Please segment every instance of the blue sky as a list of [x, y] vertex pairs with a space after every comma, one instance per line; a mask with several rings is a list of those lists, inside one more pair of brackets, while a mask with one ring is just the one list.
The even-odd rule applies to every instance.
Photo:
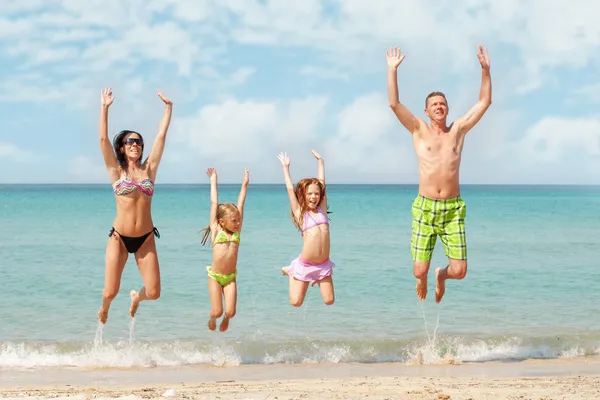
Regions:
[[410, 136], [395, 118], [387, 104], [385, 48], [397, 46], [408, 55], [399, 69], [400, 98], [417, 115], [423, 117], [424, 99], [428, 92], [439, 89], [448, 95], [451, 119], [465, 113], [477, 100], [481, 73], [476, 54], [479, 42], [489, 50], [493, 83], [493, 104], [478, 126], [467, 135], [461, 172], [462, 183], [600, 183], [600, 40], [600, 3], [592, 1], [534, 0], [397, 1], [333, 0], [148, 0], [3, 0], [0, 16], [0, 60], [3, 72], [0, 76], [0, 182], [109, 182], [99, 149], [97, 129], [100, 90], [110, 85], [116, 98], [109, 114], [109, 136], [125, 128], [140, 131], [148, 142], [154, 139], [163, 106], [155, 91], [159, 89], [174, 101], [173, 119], [158, 177], [161, 182], [206, 182], [205, 168], [216, 167], [222, 182], [240, 182], [245, 168], [250, 168], [252, 182], [283, 182], [277, 152], [287, 151], [292, 161], [292, 178], [316, 174], [316, 165], [309, 151], [314, 147], [325, 157], [328, 182], [417, 183], [417, 166]]

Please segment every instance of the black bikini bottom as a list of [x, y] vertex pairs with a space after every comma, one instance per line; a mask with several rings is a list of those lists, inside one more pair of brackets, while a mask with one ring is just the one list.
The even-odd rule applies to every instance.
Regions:
[[160, 238], [160, 233], [156, 227], [153, 228], [153, 230], [139, 237], [130, 237], [121, 235], [113, 226], [108, 236], [111, 237], [115, 231], [118, 234], [128, 253], [136, 253], [142, 245], [148, 236], [153, 233], [158, 238]]

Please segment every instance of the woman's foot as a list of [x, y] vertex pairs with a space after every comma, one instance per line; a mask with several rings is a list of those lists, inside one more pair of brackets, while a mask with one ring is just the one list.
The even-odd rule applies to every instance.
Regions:
[[139, 297], [139, 293], [134, 290], [133, 289], [130, 293], [131, 303], [129, 311], [131, 318], [135, 317], [135, 315], [139, 306], [139, 301], [140, 303]]
[[216, 329], [216, 325], [217, 319], [215, 317], [211, 316], [210, 317], [208, 323], [208, 328], [212, 331], [214, 331]]
[[105, 309], [104, 306], [101, 306], [98, 312], [98, 318], [101, 323], [104, 324], [106, 323], [108, 316], [108, 309]]

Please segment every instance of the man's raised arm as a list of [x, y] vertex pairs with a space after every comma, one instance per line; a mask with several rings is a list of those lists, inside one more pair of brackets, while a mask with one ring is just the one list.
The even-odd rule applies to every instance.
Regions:
[[417, 118], [413, 115], [407, 107], [400, 103], [399, 99], [397, 77], [397, 69], [401, 62], [402, 62], [406, 55], [402, 55], [400, 49], [395, 47], [389, 50], [386, 49], [386, 55], [388, 67], [388, 100], [390, 106], [399, 120], [408, 131], [413, 134], [419, 125]]
[[490, 106], [492, 102], [492, 88], [490, 70], [490, 62], [488, 56], [487, 50], [484, 51], [483, 47], [479, 44], [478, 51], [478, 56], [482, 69], [482, 77], [479, 100], [468, 112], [462, 119], [460, 125], [460, 129], [463, 134], [466, 134], [479, 121]]

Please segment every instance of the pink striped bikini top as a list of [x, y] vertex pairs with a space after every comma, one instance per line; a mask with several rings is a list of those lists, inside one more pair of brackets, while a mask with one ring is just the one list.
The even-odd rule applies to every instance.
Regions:
[[113, 191], [115, 195], [126, 195], [131, 193], [135, 190], [138, 189], [144, 194], [148, 196], [152, 196], [154, 192], [154, 182], [148, 178], [144, 179], [139, 183], [129, 179], [125, 178], [119, 178], [113, 185]]
[[324, 224], [329, 224], [327, 216], [320, 207], [317, 207], [317, 213], [315, 218], [309, 211], [305, 212], [302, 232], [313, 227]]

